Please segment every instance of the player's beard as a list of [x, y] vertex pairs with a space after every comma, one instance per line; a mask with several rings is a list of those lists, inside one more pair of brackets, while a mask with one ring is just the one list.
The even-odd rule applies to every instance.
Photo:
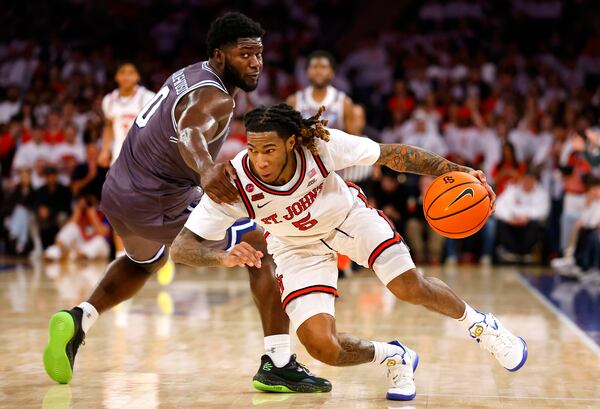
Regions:
[[250, 92], [255, 90], [258, 84], [250, 84], [246, 83], [240, 73], [236, 71], [234, 67], [228, 63], [227, 58], [225, 61], [223, 74], [225, 83], [234, 85], [236, 87], [241, 89], [245, 92]]

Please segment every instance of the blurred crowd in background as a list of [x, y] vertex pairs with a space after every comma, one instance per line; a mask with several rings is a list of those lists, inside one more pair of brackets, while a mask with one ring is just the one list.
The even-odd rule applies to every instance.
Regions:
[[107, 169], [99, 159], [104, 122], [102, 99], [117, 87], [114, 73], [120, 61], [133, 61], [146, 88], [156, 91], [173, 71], [206, 58], [204, 38], [211, 21], [226, 10], [240, 10], [260, 22], [267, 31], [264, 41], [264, 71], [256, 92], [238, 95], [232, 134], [222, 153], [222, 159], [235, 155], [244, 145], [243, 113], [255, 106], [284, 101], [296, 91], [309, 85], [306, 60], [313, 50], [327, 50], [336, 57], [334, 85], [352, 98], [354, 123], [349, 131], [386, 143], [406, 143], [426, 148], [461, 164], [484, 170], [499, 196], [496, 213], [476, 236], [461, 240], [447, 240], [427, 229], [421, 206], [423, 193], [432, 179], [377, 169], [345, 175], [365, 189], [375, 205], [384, 210], [403, 234], [417, 263], [548, 263], [588, 271], [600, 268], [600, 4], [590, 0], [437, 1], [369, 2], [330, 0], [323, 1], [257, 0], [246, 2], [211, 0], [89, 2], [82, 0], [63, 0], [44, 4], [19, 2], [3, 10], [0, 42], [0, 165], [2, 205], [0, 209], [2, 253], [41, 255], [55, 244], [57, 233], [90, 245], [79, 248], [74, 257], [107, 257], [111, 241], [110, 227], [96, 208]]

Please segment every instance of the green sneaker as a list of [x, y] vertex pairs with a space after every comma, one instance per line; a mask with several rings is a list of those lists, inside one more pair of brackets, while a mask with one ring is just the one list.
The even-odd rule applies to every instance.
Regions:
[[49, 324], [49, 339], [43, 355], [44, 367], [49, 377], [58, 383], [65, 384], [69, 383], [72, 378], [74, 362], [75, 356], [80, 345], [84, 342], [85, 334], [81, 327], [81, 324], [83, 312], [81, 308], [77, 307], [70, 310], [65, 310], [55, 313], [51, 318]]
[[297, 362], [295, 353], [290, 358], [288, 364], [281, 368], [276, 367], [268, 355], [261, 356], [261, 364], [259, 369], [253, 379], [253, 386], [258, 390], [268, 392], [290, 393], [295, 392], [312, 393], [327, 392], [331, 391], [332, 387], [331, 383], [327, 380], [314, 375], [303, 365]]

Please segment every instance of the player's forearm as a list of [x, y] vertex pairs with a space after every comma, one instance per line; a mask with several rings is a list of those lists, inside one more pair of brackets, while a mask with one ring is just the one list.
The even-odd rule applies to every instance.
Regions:
[[180, 132], [178, 147], [183, 158], [187, 165], [199, 174], [202, 175], [208, 167], [214, 166], [214, 163], [208, 151], [208, 146], [204, 135], [197, 129], [188, 128]]
[[175, 240], [171, 248], [171, 256], [174, 262], [195, 267], [208, 267], [221, 266], [227, 255], [224, 251], [208, 248], [203, 243], [205, 240], [195, 234], [188, 229], [184, 227]]
[[468, 172], [472, 171], [473, 169], [452, 162], [434, 153], [414, 146], [403, 144], [380, 144], [381, 154], [376, 164], [380, 165], [384, 165], [399, 172], [413, 173], [423, 175], [439, 176], [445, 173], [453, 171]]
[[105, 124], [104, 129], [103, 127], [102, 142], [102, 151], [106, 151], [108, 152], [112, 146], [114, 138], [114, 136], [112, 124]]

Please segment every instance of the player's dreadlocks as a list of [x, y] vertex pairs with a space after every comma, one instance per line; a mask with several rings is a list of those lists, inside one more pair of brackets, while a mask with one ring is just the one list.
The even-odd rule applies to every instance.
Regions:
[[315, 115], [309, 118], [302, 118], [302, 114], [286, 104], [282, 103], [268, 107], [262, 106], [247, 113], [244, 118], [246, 129], [249, 132], [268, 132], [272, 131], [277, 132], [279, 136], [286, 139], [292, 135], [296, 135], [297, 146], [305, 145], [312, 153], [317, 153], [317, 147], [316, 140], [321, 139], [325, 141], [329, 141], [329, 132], [325, 127], [328, 121], [320, 118], [321, 114], [325, 111], [325, 107], [321, 106]]
[[211, 25], [207, 34], [206, 44], [208, 56], [211, 57], [216, 48], [220, 48], [226, 45], [233, 44], [240, 38], [250, 38], [263, 37], [265, 32], [259, 23], [238, 12], [230, 12], [216, 19]]

